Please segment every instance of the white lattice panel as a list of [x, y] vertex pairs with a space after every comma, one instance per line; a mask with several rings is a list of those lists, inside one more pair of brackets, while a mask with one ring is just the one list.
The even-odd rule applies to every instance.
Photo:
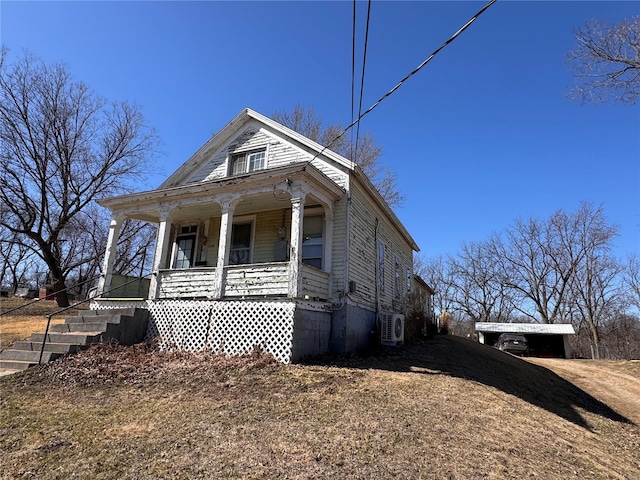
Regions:
[[[211, 306], [209, 302], [171, 300], [171, 301], [151, 302], [149, 306], [150, 315], [157, 330], [157, 334], [160, 336], [163, 346], [180, 350], [195, 352], [205, 350], [207, 334], [210, 322], [210, 314]], [[153, 338], [155, 332], [148, 331], [148, 337]]]
[[160, 337], [161, 348], [172, 348], [194, 352], [208, 349], [214, 352], [229, 355], [249, 353], [256, 345], [282, 363], [290, 363], [292, 350], [295, 302], [289, 301], [222, 301], [172, 300], [125, 302], [107, 302], [98, 300], [91, 303], [93, 309], [124, 308], [145, 308], [150, 312], [149, 326], [144, 340]]
[[276, 359], [285, 363], [289, 363], [292, 350], [294, 318], [295, 302], [259, 301], [254, 302], [240, 301], [230, 301], [228, 302], [216, 302], [212, 310], [212, 323], [207, 342], [210, 349], [215, 352], [229, 354], [249, 352], [257, 345], [263, 350], [272, 354]]

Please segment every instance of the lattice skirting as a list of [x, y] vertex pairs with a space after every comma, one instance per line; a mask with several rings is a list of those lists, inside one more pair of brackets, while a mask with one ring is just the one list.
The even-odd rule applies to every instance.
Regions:
[[94, 300], [91, 305], [93, 309], [124, 308], [146, 308], [150, 313], [150, 319], [145, 341], [159, 336], [161, 347], [195, 352], [206, 350], [229, 355], [248, 353], [258, 346], [264, 351], [271, 354], [279, 361], [286, 363], [291, 362], [295, 308], [297, 304], [293, 301], [280, 300], [262, 301], [220, 301], [176, 300], [114, 301]]

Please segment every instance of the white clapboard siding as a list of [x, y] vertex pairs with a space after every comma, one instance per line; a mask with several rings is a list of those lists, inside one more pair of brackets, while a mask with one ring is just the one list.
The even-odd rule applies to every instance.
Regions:
[[288, 291], [288, 276], [289, 262], [277, 262], [273, 263], [233, 266], [226, 267], [226, 280], [224, 290], [225, 297], [267, 296], [278, 295], [287, 295]]
[[330, 292], [337, 292], [344, 291], [346, 286], [345, 274], [347, 243], [346, 215], [347, 209], [347, 201], [336, 202], [333, 213], [333, 220], [332, 259], [332, 265], [330, 266], [332, 286]]
[[190, 269], [170, 270], [161, 270], [159, 273], [159, 281], [160, 287], [159, 294], [159, 298], [200, 298], [209, 297], [213, 294], [213, 290], [215, 273], [216, 268], [194, 268]]
[[328, 273], [313, 267], [303, 264], [302, 267], [302, 290], [301, 292], [303, 296], [307, 296], [311, 299], [320, 299], [325, 300], [328, 298], [329, 282], [329, 275]]

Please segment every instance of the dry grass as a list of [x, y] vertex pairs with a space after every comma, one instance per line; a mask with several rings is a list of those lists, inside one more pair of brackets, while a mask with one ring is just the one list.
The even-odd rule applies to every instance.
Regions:
[[[27, 300], [16, 297], [0, 298], [0, 348], [5, 348], [9, 347], [16, 341], [21, 340], [25, 340], [33, 333], [37, 333], [45, 331], [47, 321], [46, 316], [59, 310], [54, 300]], [[53, 317], [51, 324], [63, 323], [66, 316], [72, 316], [77, 314], [78, 309], [72, 309], [61, 316]], [[13, 310], [18, 307], [24, 307], [17, 310]]]
[[[454, 337], [437, 337], [393, 351], [379, 351], [372, 355], [329, 358], [315, 364], [284, 366], [258, 353], [241, 358], [148, 351], [141, 347], [102, 346], [30, 371], [1, 379], [0, 468], [3, 478], [30, 478], [155, 479], [160, 478], [325, 479], [419, 478], [484, 479], [517, 478], [564, 479], [640, 479], [640, 428], [605, 404], [545, 368], [480, 345]], [[609, 366], [602, 364], [604, 377]]]

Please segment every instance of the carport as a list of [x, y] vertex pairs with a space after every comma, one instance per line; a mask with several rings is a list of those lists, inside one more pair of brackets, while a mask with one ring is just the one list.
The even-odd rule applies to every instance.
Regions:
[[512, 333], [521, 334], [525, 336], [529, 342], [530, 356], [564, 358], [571, 358], [570, 348], [568, 338], [569, 335], [575, 335], [574, 327], [570, 324], [539, 324], [517, 323], [475, 322], [475, 330], [479, 342], [485, 344], [493, 346], [502, 333]]

